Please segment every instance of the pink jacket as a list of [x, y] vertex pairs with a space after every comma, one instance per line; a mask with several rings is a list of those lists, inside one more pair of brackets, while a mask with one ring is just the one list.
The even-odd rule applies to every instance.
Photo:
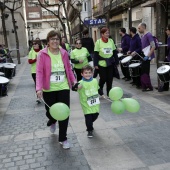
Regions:
[[[47, 90], [49, 90], [50, 86], [51, 67], [51, 59], [49, 55], [48, 54], [48, 48], [43, 48], [38, 54], [37, 60], [36, 73], [36, 91], [44, 89]], [[72, 87], [73, 83], [76, 81], [73, 73], [71, 69], [71, 66], [69, 61], [68, 54], [64, 49], [60, 48], [60, 50], [63, 62], [65, 69], [66, 74], [68, 82], [70, 87]]]

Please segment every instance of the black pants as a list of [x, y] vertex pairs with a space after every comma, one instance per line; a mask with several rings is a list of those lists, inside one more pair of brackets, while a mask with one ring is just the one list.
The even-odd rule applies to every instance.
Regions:
[[82, 78], [81, 73], [81, 69], [74, 68], [75, 72], [76, 72], [77, 80], [78, 81], [80, 81]]
[[99, 82], [100, 90], [104, 91], [103, 90], [104, 85], [106, 82], [106, 87], [107, 95], [109, 95], [109, 92], [112, 87], [113, 78], [113, 74], [114, 68], [112, 64], [111, 66], [105, 67], [99, 66], [99, 74], [100, 78]]
[[32, 77], [34, 81], [36, 87], [36, 73], [32, 73]]
[[93, 123], [98, 117], [99, 113], [95, 113], [93, 114], [89, 114], [85, 115], [85, 121], [87, 129], [87, 131], [91, 131], [95, 128], [93, 128]]
[[[70, 104], [70, 90], [62, 90], [60, 91], [44, 92], [43, 93], [43, 97], [45, 101], [50, 107], [54, 104], [58, 102], [60, 102], [65, 103], [69, 108]], [[68, 119], [62, 121], [58, 121], [59, 127], [59, 141], [62, 142], [66, 140], [67, 140], [67, 130], [69, 118], [66, 118]], [[49, 119], [50, 120], [54, 123], [56, 123], [56, 120], [50, 115], [48, 106], [45, 105], [46, 113], [46, 115]]]
[[94, 78], [96, 78], [97, 77], [99, 73], [99, 69], [94, 69], [93, 79]]

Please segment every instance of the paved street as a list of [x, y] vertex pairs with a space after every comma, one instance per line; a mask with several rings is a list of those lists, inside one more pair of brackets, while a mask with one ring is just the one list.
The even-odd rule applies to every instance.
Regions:
[[[17, 72], [15, 77], [11, 80], [9, 85], [8, 96], [0, 98], [0, 170], [88, 170], [170, 170], [170, 96], [170, 92], [166, 92], [160, 93], [155, 90], [152, 92], [142, 92], [123, 80], [114, 79], [113, 86], [120, 86], [124, 91], [124, 97], [132, 97], [138, 100], [141, 106], [139, 113], [130, 113], [126, 112], [121, 115], [116, 115], [112, 113], [110, 107], [111, 103], [105, 99], [101, 99], [101, 110], [100, 115], [94, 126], [94, 139], [87, 138], [87, 134], [85, 126], [84, 119], [77, 92], [71, 92], [71, 108], [70, 121], [68, 129], [68, 139], [71, 144], [71, 149], [65, 150], [58, 144], [58, 128], [54, 134], [51, 134], [46, 124], [47, 120], [45, 113], [44, 104], [37, 105], [34, 86], [32, 78], [30, 74], [30, 65], [27, 64], [27, 59], [25, 56], [22, 60], [22, 64], [17, 66]], [[153, 63], [151, 66], [151, 77], [154, 86], [157, 86], [156, 67]]]

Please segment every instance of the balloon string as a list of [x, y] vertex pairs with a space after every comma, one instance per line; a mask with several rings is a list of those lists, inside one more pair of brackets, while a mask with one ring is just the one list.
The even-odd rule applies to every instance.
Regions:
[[45, 102], [43, 98], [41, 98], [41, 99], [46, 106], [50, 108], [50, 106]]
[[113, 101], [109, 99], [104, 96], [103, 97], [103, 98], [110, 102], [111, 102]]

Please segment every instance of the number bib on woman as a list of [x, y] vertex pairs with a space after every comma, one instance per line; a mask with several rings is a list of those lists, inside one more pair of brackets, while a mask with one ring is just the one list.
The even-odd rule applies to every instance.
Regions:
[[87, 82], [82, 80], [78, 82], [83, 86], [82, 89], [79, 89], [78, 92], [80, 95], [79, 94], [80, 100], [80, 101], [84, 114], [89, 114], [99, 112], [100, 103], [99, 99], [98, 90], [99, 88], [97, 80], [93, 78], [93, 80], [89, 82]]
[[[113, 54], [113, 50], [117, 49], [116, 48], [114, 43], [112, 39], [109, 38], [107, 43], [105, 43], [100, 39], [96, 41], [95, 47], [94, 51], [100, 52], [99, 53], [99, 55], [104, 58], [110, 58]], [[100, 66], [104, 67], [108, 66], [106, 64], [106, 61], [104, 60], [100, 60], [99, 63]]]
[[50, 89], [48, 90], [44, 90], [45, 92], [52, 91], [57, 91], [67, 89], [69, 89], [68, 82], [66, 78], [64, 66], [61, 56], [60, 51], [58, 55], [56, 55], [52, 54], [48, 49], [48, 53], [51, 59], [51, 68], [50, 85]]

